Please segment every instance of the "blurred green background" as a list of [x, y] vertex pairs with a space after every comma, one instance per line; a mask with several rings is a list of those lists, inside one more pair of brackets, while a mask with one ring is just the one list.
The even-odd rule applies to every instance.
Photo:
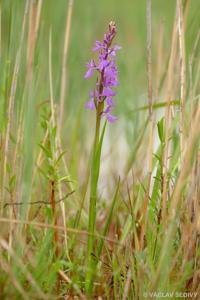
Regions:
[[[83, 78], [85, 70], [85, 65], [92, 55], [91, 49], [96, 39], [101, 39], [105, 31], [110, 20], [116, 20], [118, 31], [117, 43], [121, 45], [122, 49], [119, 54], [118, 64], [119, 64], [120, 87], [118, 88], [117, 105], [117, 113], [122, 114], [136, 105], [140, 100], [141, 96], [146, 95], [146, 0], [123, 0], [104, 0], [100, 1], [96, 0], [75, 0], [74, 4], [71, 29], [70, 44], [68, 60], [68, 93], [66, 101], [66, 116], [70, 114], [77, 114], [77, 107], [82, 106], [87, 97], [87, 93], [92, 83], [86, 82]], [[37, 81], [43, 83], [38, 92], [41, 96], [37, 97], [37, 101], [42, 101], [42, 95], [45, 99], [48, 95], [47, 77], [48, 71], [48, 45], [50, 28], [52, 28], [53, 54], [53, 73], [55, 96], [55, 100], [58, 101], [59, 97], [62, 55], [65, 26], [68, 1], [64, 0], [56, 1], [52, 0], [44, 1], [42, 9], [41, 24], [39, 31], [39, 40], [37, 46], [37, 52], [35, 60], [35, 68], [38, 72]], [[2, 50], [9, 49], [10, 53], [9, 57], [14, 60], [19, 40], [20, 31], [25, 0], [7, 0], [1, 2], [1, 7], [3, 22], [2, 27]], [[164, 22], [164, 43], [165, 51], [169, 53], [171, 42], [170, 36], [172, 28], [175, 12], [176, 0], [170, 0], [166, 1], [158, 0], [153, 0], [152, 5], [153, 33], [153, 59], [156, 66], [157, 47], [160, 24]], [[187, 53], [193, 47], [193, 43], [199, 29], [199, 21], [200, 1], [194, 0], [189, 0], [189, 15], [187, 21], [186, 43], [187, 49]], [[39, 68], [41, 63], [44, 68]], [[166, 65], [166, 61], [163, 61], [163, 65]], [[1, 51], [6, 55], [5, 51]]]

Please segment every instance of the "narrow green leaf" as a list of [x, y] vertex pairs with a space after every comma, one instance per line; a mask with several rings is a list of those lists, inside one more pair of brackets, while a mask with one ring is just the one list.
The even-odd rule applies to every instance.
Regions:
[[45, 146], [40, 143], [39, 142], [39, 146], [44, 152], [48, 158], [52, 158], [52, 155], [50, 150], [45, 147]]
[[164, 141], [164, 117], [162, 117], [160, 121], [157, 123], [158, 133], [159, 138], [161, 143], [165, 142]]

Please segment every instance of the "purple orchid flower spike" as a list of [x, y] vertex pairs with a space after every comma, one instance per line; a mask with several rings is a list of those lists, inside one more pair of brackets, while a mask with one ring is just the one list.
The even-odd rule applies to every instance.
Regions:
[[117, 117], [112, 115], [111, 113], [114, 107], [114, 103], [113, 98], [117, 93], [112, 89], [119, 85], [118, 78], [118, 72], [116, 62], [115, 60], [116, 56], [116, 52], [122, 48], [117, 45], [112, 46], [113, 39], [115, 38], [117, 32], [116, 30], [116, 26], [114, 22], [110, 22], [109, 25], [108, 32], [104, 36], [103, 41], [96, 41], [93, 49], [91, 50], [94, 52], [98, 52], [98, 59], [96, 62], [92, 59], [87, 65], [87, 71], [84, 77], [87, 79], [93, 76], [94, 72], [97, 72], [98, 78], [96, 85], [96, 89], [94, 92], [90, 92], [90, 100], [85, 104], [85, 108], [92, 110], [96, 110], [97, 114], [98, 114], [102, 117], [104, 116], [108, 121], [112, 123], [117, 120]]
[[90, 296], [93, 285], [93, 276], [95, 272], [96, 265], [91, 254], [93, 253], [95, 240], [93, 236], [96, 224], [96, 212], [97, 192], [99, 173], [101, 154], [102, 145], [106, 122], [101, 131], [101, 120], [104, 116], [108, 122], [112, 123], [116, 121], [118, 118], [111, 113], [114, 107], [114, 103], [113, 99], [116, 94], [114, 89], [118, 84], [118, 72], [115, 59], [116, 57], [116, 53], [120, 47], [118, 46], [112, 46], [112, 42], [116, 35], [116, 26], [114, 22], [110, 22], [108, 30], [104, 37], [103, 42], [99, 41], [96, 41], [95, 46], [92, 50], [96, 53], [98, 57], [96, 61], [92, 59], [87, 65], [87, 71], [85, 75], [86, 79], [91, 77], [95, 72], [96, 78], [95, 89], [90, 94], [90, 100], [85, 105], [85, 107], [96, 112], [96, 118], [94, 144], [92, 153], [91, 176], [91, 191], [89, 211], [88, 230], [89, 233], [88, 238], [87, 261], [88, 263], [85, 284], [86, 290]]

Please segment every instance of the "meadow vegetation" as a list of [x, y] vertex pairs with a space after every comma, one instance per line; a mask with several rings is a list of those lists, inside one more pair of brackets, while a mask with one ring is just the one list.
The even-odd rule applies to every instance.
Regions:
[[[0, 227], [0, 299], [123, 299], [180, 299], [185, 298], [200, 299], [200, 106], [200, 0], [143, 0], [137, 1], [97, 0], [0, 0]], [[116, 89], [115, 122], [110, 123], [98, 114], [98, 101], [93, 113], [85, 109], [88, 93], [96, 84], [95, 77], [89, 81], [85, 80], [86, 64], [95, 54], [91, 52], [96, 40], [102, 40], [110, 22], [115, 20], [117, 28], [114, 42], [122, 47], [116, 57], [119, 84]]]

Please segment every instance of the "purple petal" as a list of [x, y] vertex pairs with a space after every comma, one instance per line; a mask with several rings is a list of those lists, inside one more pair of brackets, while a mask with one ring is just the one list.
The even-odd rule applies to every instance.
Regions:
[[106, 113], [105, 115], [108, 121], [108, 122], [112, 123], [116, 121], [118, 118], [116, 116], [109, 114], [111, 113]]
[[109, 67], [105, 69], [104, 75], [105, 75], [104, 77], [109, 81], [111, 81], [116, 82], [114, 85], [117, 85], [117, 78], [118, 73], [116, 69], [113, 67], [112, 68], [109, 64]]
[[95, 110], [96, 109], [94, 101], [94, 99], [91, 99], [91, 100], [85, 103], [85, 107], [86, 109]]
[[96, 68], [96, 65], [94, 60], [92, 58], [90, 62], [86, 64], [87, 68]]
[[97, 90], [92, 90], [94, 91], [90, 91], [89, 95], [91, 99], [95, 100], [94, 99], [96, 98], [97, 100], [99, 97], [99, 91]]
[[114, 105], [114, 103], [112, 97], [107, 97], [106, 99], [106, 103], [109, 107], [113, 107]]
[[113, 86], [114, 87], [119, 85], [119, 82], [117, 80], [113, 80], [105, 78], [104, 82], [104, 86], [106, 87], [110, 87]]
[[114, 45], [113, 50], [116, 51], [120, 50], [122, 47], [118, 45]]
[[114, 87], [119, 85], [119, 84], [118, 80], [114, 80], [110, 81], [110, 86], [114, 86]]
[[93, 59], [88, 63], [86, 65], [88, 69], [84, 77], [85, 79], [90, 78], [93, 74], [94, 69], [96, 69], [96, 65], [94, 60]]
[[108, 67], [105, 71], [105, 76], [114, 77], [116, 76], [116, 71], [109, 67], [109, 69]]
[[115, 96], [116, 94], [117, 93], [110, 88], [109, 87], [105, 87], [103, 91], [102, 96], [110, 97], [111, 96]]
[[103, 114], [106, 115], [106, 114], [111, 112], [113, 108], [112, 106], [109, 106], [104, 110]]
[[102, 44], [100, 41], [96, 41], [95, 43], [95, 47], [91, 50], [94, 52], [99, 51], [104, 48], [103, 42]]
[[120, 46], [116, 45], [109, 50], [109, 55], [113, 57], [117, 56], [116, 55], [116, 51], [120, 50], [122, 48]]
[[109, 65], [109, 61], [108, 61], [104, 59], [99, 63], [98, 69], [101, 71], [106, 67]]
[[93, 74], [93, 69], [89, 68], [91, 69], [88, 69], [84, 76], [85, 80], [86, 79], [90, 78]]

